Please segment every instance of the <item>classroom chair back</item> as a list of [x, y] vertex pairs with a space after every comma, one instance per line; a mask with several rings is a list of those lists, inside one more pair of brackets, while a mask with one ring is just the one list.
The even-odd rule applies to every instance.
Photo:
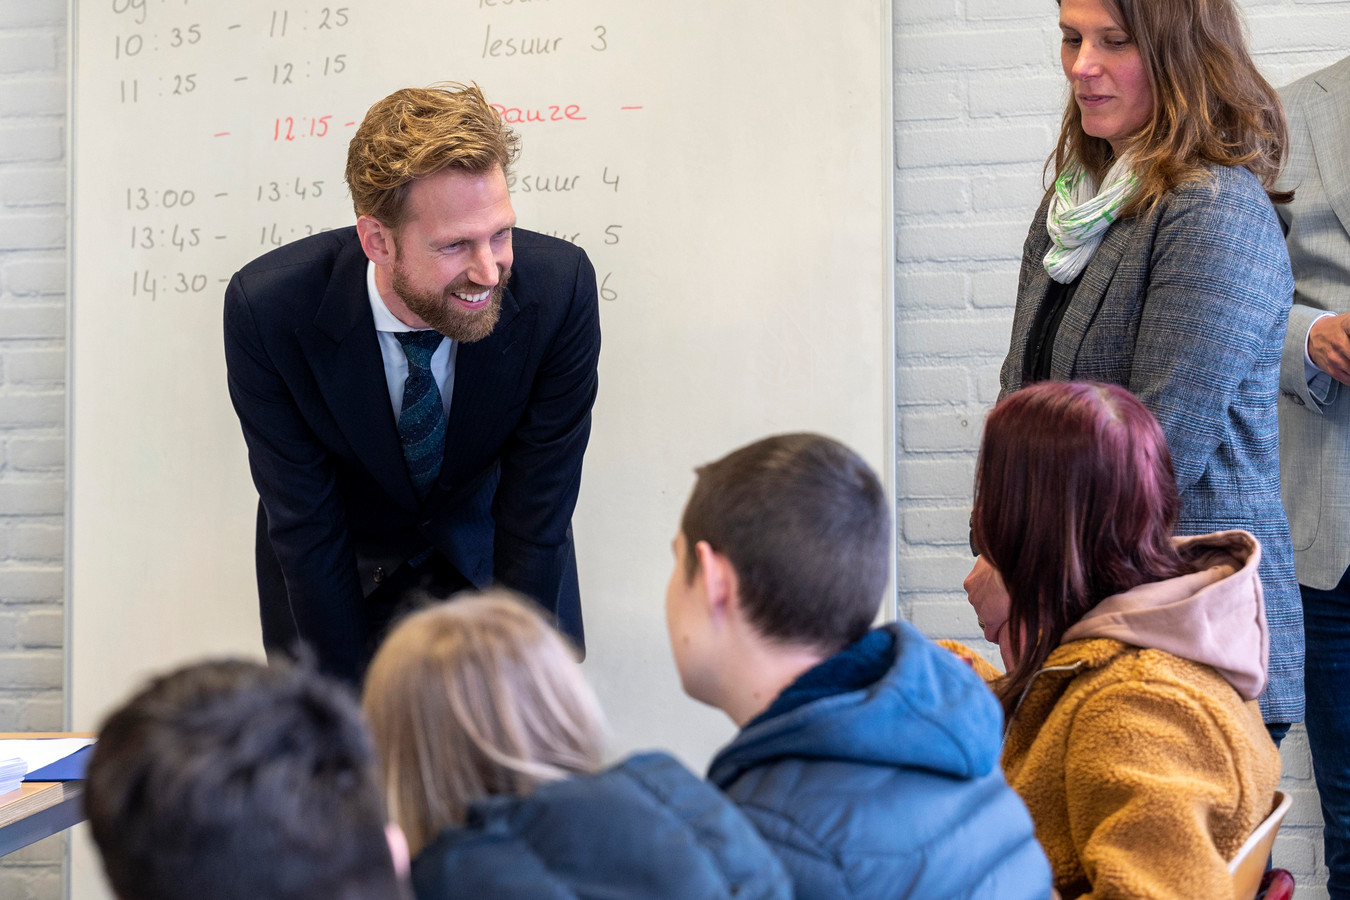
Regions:
[[1291, 798], [1282, 792], [1277, 791], [1274, 796], [1274, 808], [1270, 815], [1259, 824], [1229, 864], [1229, 870], [1234, 880], [1234, 897], [1238, 900], [1255, 900], [1261, 888], [1262, 880], [1278, 830], [1291, 805]]

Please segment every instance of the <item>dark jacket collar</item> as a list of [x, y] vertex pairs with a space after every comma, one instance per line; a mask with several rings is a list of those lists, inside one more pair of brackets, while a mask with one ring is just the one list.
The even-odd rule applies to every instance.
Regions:
[[793, 891], [790, 879], [764, 840], [726, 797], [666, 754], [641, 754], [595, 775], [580, 775], [543, 785], [530, 796], [494, 796], [473, 804], [463, 827], [447, 829], [418, 854], [411, 870], [417, 896], [455, 895], [507, 898], [606, 896], [651, 899], [670, 897], [788, 899]]
[[[718, 753], [709, 767], [709, 780], [726, 789], [746, 771], [785, 760], [844, 761], [887, 768], [926, 770], [955, 778], [983, 777], [998, 767], [1001, 712], [991, 692], [967, 664], [952, 653], [930, 642], [908, 623], [899, 622], [878, 629], [891, 639], [872, 638], [861, 648], [856, 644], [844, 652], [845, 659], [829, 660], [787, 691], [798, 695], [787, 699], [774, 715], [762, 715], [744, 727], [733, 741]], [[870, 678], [881, 662], [873, 656], [884, 653], [888, 661], [879, 677]]]

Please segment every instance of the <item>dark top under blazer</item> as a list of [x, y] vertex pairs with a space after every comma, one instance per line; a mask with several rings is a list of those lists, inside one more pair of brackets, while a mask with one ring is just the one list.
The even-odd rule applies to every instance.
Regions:
[[287, 649], [298, 634], [314, 647], [324, 668], [354, 681], [365, 662], [363, 602], [379, 578], [431, 543], [479, 588], [496, 581], [539, 600], [575, 638], [580, 636], [580, 610], [570, 523], [577, 496], [596, 392], [600, 335], [595, 272], [583, 251], [569, 243], [520, 229], [513, 231], [514, 264], [498, 323], [488, 338], [458, 347], [443, 467], [427, 501], [419, 505], [402, 455], [367, 289], [367, 260], [353, 226], [304, 239], [264, 255], [235, 274], [225, 295], [225, 345], [230, 395], [242, 426], [266, 524], [258, 546], [260, 600], [268, 650]]
[[[1241, 527], [1257, 535], [1263, 549], [1260, 571], [1271, 634], [1269, 684], [1260, 701], [1267, 721], [1295, 722], [1302, 720], [1302, 619], [1288, 525], [1280, 499], [1277, 399], [1283, 343], [1294, 283], [1281, 230], [1273, 207], [1259, 181], [1244, 167], [1212, 166], [1207, 180], [1177, 187], [1151, 211], [1112, 224], [1084, 272], [1055, 339], [1052, 363], [1053, 378], [1116, 383], [1135, 393], [1158, 420], [1167, 439], [1181, 495], [1178, 534], [1201, 534]], [[1002, 396], [1020, 388], [1029, 331], [1050, 284], [1042, 260], [1050, 242], [1045, 227], [1048, 197], [1037, 212], [1025, 244], [1010, 349], [1001, 371]]]

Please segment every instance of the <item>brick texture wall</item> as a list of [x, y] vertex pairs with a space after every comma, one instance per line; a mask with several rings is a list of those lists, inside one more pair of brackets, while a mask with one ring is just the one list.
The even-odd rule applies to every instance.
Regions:
[[[1050, 0], [894, 0], [894, 47], [898, 456], [898, 578], [902, 611], [931, 636], [961, 639], [987, 653], [960, 585], [971, 563], [967, 542], [972, 475], [982, 419], [998, 393], [998, 370], [1007, 349], [1022, 242], [1042, 191], [1041, 168], [1053, 144], [1066, 94], [1059, 65], [1056, 8]], [[1278, 87], [1350, 53], [1350, 1], [1298, 2], [1291, 0], [1240, 0], [1248, 18], [1252, 49], [1264, 74]], [[1285, 788], [1296, 802], [1277, 844], [1277, 862], [1297, 874], [1300, 898], [1326, 897], [1318, 807], [1305, 736], [1298, 727], [1284, 744]]]
[[[26, 0], [0, 5], [0, 731], [59, 730], [62, 726], [64, 429], [66, 229], [66, 0]], [[0, 898], [55, 900], [61, 896], [62, 838], [57, 836], [5, 858], [0, 866]]]

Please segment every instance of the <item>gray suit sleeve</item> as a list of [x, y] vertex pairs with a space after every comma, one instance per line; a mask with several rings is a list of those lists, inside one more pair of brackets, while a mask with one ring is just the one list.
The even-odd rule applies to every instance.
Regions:
[[1291, 309], [1281, 363], [1280, 387], [1283, 392], [1299, 399], [1307, 409], [1321, 415], [1338, 397], [1339, 383], [1324, 373], [1320, 373], [1310, 382], [1306, 377], [1305, 356], [1309, 331], [1315, 321], [1329, 313], [1325, 310], [1296, 303]]
[[[1303, 105], [1305, 93], [1310, 89], [1306, 82], [1298, 82], [1280, 91], [1288, 112], [1289, 144], [1285, 166], [1277, 187], [1295, 190], [1294, 201], [1276, 208], [1287, 237], [1291, 259], [1297, 270], [1306, 270], [1308, 261], [1304, 257], [1317, 252], [1308, 243], [1310, 236], [1319, 241], [1325, 239], [1328, 231], [1335, 232], [1339, 225], [1327, 209], [1310, 218], [1308, 211], [1326, 206], [1325, 187], [1321, 181]], [[1281, 365], [1280, 389], [1299, 405], [1318, 415], [1324, 415], [1326, 408], [1338, 399], [1339, 383], [1323, 372], [1310, 383], [1306, 377], [1305, 355], [1310, 327], [1318, 319], [1329, 311], [1305, 293], [1309, 286], [1307, 270], [1298, 276], [1294, 303], [1291, 309]]]

